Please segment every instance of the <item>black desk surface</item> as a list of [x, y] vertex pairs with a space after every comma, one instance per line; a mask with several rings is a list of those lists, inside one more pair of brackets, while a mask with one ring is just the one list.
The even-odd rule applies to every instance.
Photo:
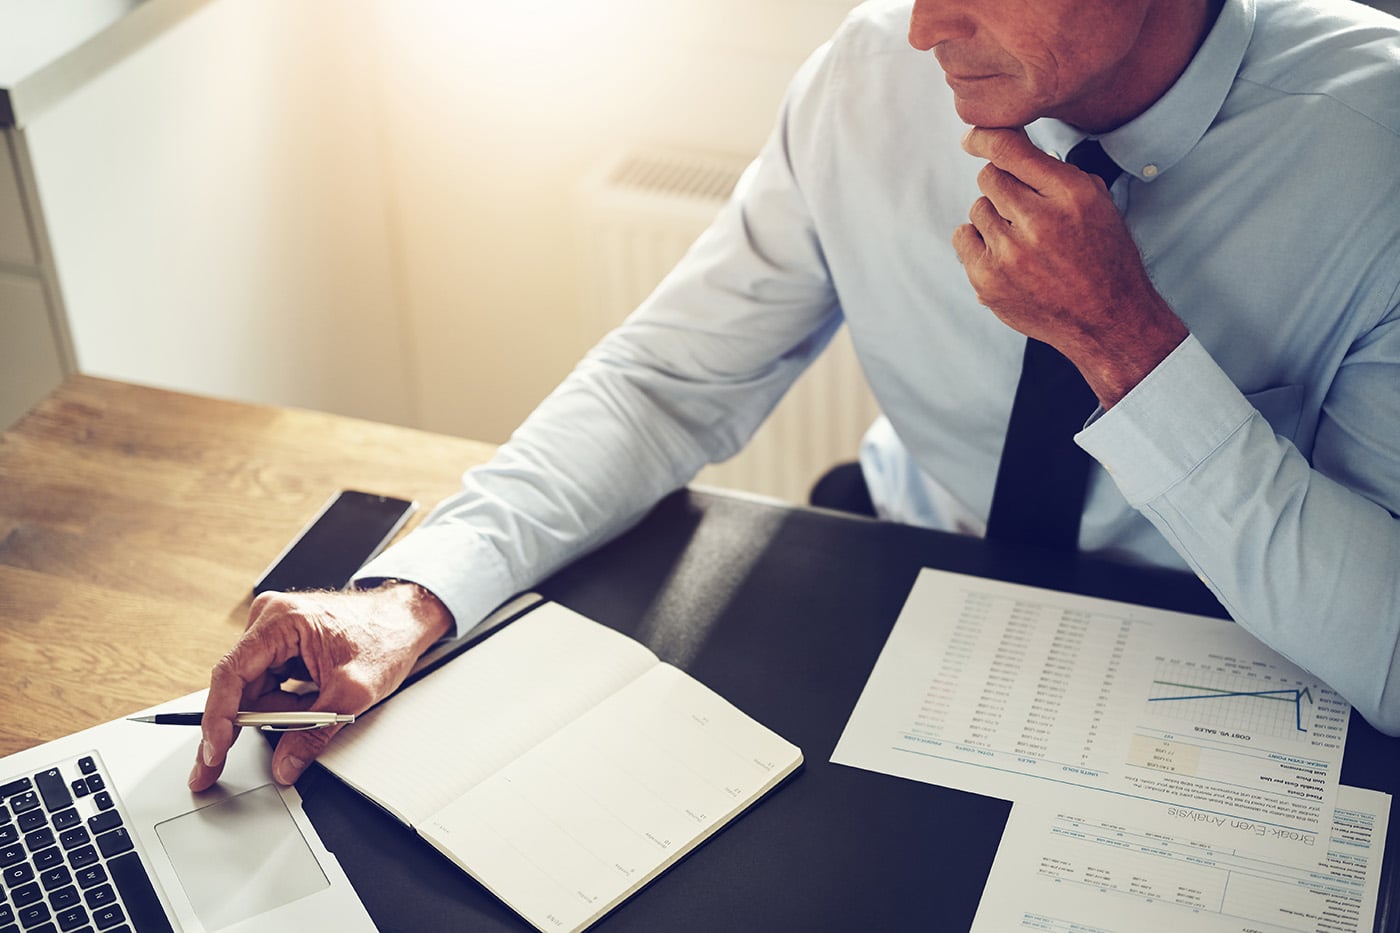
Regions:
[[[1011, 805], [1007, 802], [829, 763], [829, 758], [920, 568], [927, 566], [1189, 612], [1225, 616], [1219, 604], [1193, 576], [1070, 556], [1048, 556], [958, 536], [807, 509], [794, 509], [704, 492], [673, 494], [627, 535], [558, 573], [536, 589], [544, 595], [638, 639], [804, 750], [805, 766], [791, 781], [594, 926], [601, 933], [628, 931], [965, 930], [970, 926]], [[383, 931], [528, 931], [532, 928], [413, 834], [315, 768], [299, 785], [309, 814]], [[1385, 738], [1353, 713], [1342, 782], [1400, 794], [1400, 740]], [[1377, 931], [1400, 932], [1399, 827], [1391, 826]]]

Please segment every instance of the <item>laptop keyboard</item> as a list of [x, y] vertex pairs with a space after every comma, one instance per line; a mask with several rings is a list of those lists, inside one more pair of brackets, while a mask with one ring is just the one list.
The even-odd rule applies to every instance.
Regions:
[[126, 827], [121, 803], [107, 779], [100, 757], [93, 751], [63, 761], [34, 773], [0, 780], [0, 933], [167, 933], [172, 929]]

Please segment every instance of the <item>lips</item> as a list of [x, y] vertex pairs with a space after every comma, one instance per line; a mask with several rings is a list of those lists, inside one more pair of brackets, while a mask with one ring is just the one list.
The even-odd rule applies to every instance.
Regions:
[[994, 64], [989, 66], [978, 61], [979, 56], [970, 53], [970, 49], [943, 44], [933, 47], [933, 55], [943, 70], [947, 81], [951, 86], [972, 85], [1001, 75], [1003, 71]]
[[945, 79], [948, 85], [955, 90], [970, 88], [1000, 76], [996, 73], [984, 74], [961, 75], [950, 72], [945, 72]]

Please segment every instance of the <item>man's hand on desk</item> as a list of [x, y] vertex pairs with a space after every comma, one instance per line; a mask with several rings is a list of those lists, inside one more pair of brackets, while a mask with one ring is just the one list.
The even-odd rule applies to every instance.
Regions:
[[[392, 691], [404, 680], [416, 659], [451, 628], [451, 615], [433, 595], [413, 584], [395, 582], [375, 589], [347, 592], [264, 593], [252, 602], [248, 627], [238, 644], [214, 666], [202, 727], [203, 737], [188, 786], [202, 791], [216, 782], [237, 732], [232, 719], [239, 710], [309, 710], [360, 714]], [[341, 727], [331, 727], [282, 734], [273, 757], [273, 776], [279, 783], [292, 784]], [[319, 692], [300, 695], [279, 689], [287, 679], [310, 681]]]

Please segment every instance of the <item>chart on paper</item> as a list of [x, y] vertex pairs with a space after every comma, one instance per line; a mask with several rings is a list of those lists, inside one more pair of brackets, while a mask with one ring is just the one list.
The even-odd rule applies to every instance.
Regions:
[[1246, 734], [1261, 734], [1281, 739], [1300, 738], [1312, 732], [1316, 701], [1312, 694], [1312, 683], [1276, 675], [1261, 678], [1256, 672], [1232, 662], [1204, 665], [1185, 664], [1176, 659], [1160, 659], [1151, 684], [1147, 713], [1151, 715], [1193, 722], [1212, 722], [1225, 729]]
[[925, 569], [914, 586], [832, 757], [832, 761], [1016, 800], [1028, 777], [1228, 815], [1246, 842], [1263, 836], [1295, 849], [1301, 859], [1323, 838], [1331, 818], [1350, 708], [1333, 692], [1232, 623]]

